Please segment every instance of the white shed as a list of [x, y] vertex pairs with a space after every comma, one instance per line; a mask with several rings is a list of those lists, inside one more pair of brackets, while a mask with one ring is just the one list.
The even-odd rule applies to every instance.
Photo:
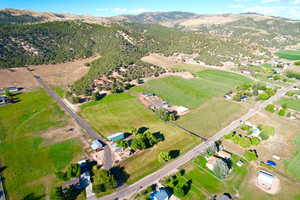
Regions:
[[259, 171], [257, 178], [257, 180], [258, 184], [266, 188], [266, 189], [270, 189], [272, 186], [274, 180], [274, 176], [271, 174], [267, 172], [263, 171]]

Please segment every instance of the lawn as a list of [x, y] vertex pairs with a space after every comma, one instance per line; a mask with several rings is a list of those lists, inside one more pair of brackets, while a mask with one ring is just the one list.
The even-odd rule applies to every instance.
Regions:
[[233, 166], [233, 170], [230, 174], [225, 180], [221, 180], [215, 177], [210, 171], [205, 168], [201, 167], [200, 161], [202, 157], [199, 157], [185, 165], [183, 168], [186, 172], [183, 176], [188, 180], [192, 180], [192, 185], [191, 189], [187, 195], [184, 199], [198, 200], [200, 195], [201, 199], [206, 199], [201, 196], [205, 196], [209, 197], [215, 194], [221, 194], [227, 192], [233, 194], [238, 190], [240, 185], [243, 181], [247, 174], [248, 165], [247, 163], [241, 167], [236, 166], [235, 164], [240, 158], [234, 154], [232, 158]]
[[300, 60], [300, 50], [283, 50], [279, 51], [275, 54], [281, 58], [287, 59], [290, 60]]
[[299, 135], [294, 139], [294, 143], [295, 145], [296, 151], [292, 157], [287, 161], [286, 162], [286, 168], [288, 172], [291, 176], [296, 178], [300, 180], [300, 164], [299, 166], [300, 158], [300, 135]]
[[165, 100], [174, 105], [180, 105], [185, 106], [189, 108], [195, 108], [213, 98], [217, 96], [221, 96], [232, 89], [236, 86], [242, 83], [250, 83], [251, 80], [243, 76], [234, 73], [226, 72], [218, 70], [204, 70], [196, 73], [197, 78], [189, 80], [174, 76], [167, 77], [159, 79], [149, 81], [139, 88], [137, 90], [140, 92], [149, 92], [154, 93]]
[[287, 98], [283, 98], [276, 103], [282, 105], [285, 104], [286, 104], [288, 108], [295, 110], [300, 111], [300, 99]]
[[47, 142], [40, 136], [42, 132], [50, 128], [57, 127], [62, 127], [68, 123], [68, 118], [64, 113], [48, 95], [41, 89], [36, 91], [17, 95], [20, 101], [17, 103], [0, 107], [0, 128], [1, 132], [0, 161], [5, 167], [3, 174], [5, 181], [5, 185], [10, 199], [21, 199], [27, 195], [32, 194], [36, 196], [43, 195], [46, 189], [45, 184], [50, 185], [54, 180], [48, 177], [58, 170], [63, 169], [71, 160], [81, 152], [81, 146], [78, 140], [69, 140], [50, 145], [45, 145]]
[[227, 101], [222, 98], [215, 98], [210, 101], [202, 105], [196, 109], [192, 111], [186, 115], [180, 117], [176, 122], [180, 125], [205, 137], [211, 136], [234, 120], [241, 116], [245, 109], [238, 103], [232, 102]]
[[81, 115], [100, 133], [105, 136], [107, 136], [116, 132], [122, 132], [131, 131], [132, 128], [147, 127], [153, 132], [159, 131], [165, 136], [165, 140], [159, 143], [153, 147], [138, 154], [126, 160], [121, 164], [130, 175], [128, 183], [132, 183], [153, 172], [163, 166], [163, 163], [158, 162], [158, 155], [160, 151], [178, 150], [182, 153], [187, 151], [202, 141], [188, 134], [169, 124], [162, 121], [151, 111], [147, 109], [140, 103], [136, 97], [126, 93], [121, 94], [115, 94], [107, 96], [102, 101], [88, 103], [81, 106]]

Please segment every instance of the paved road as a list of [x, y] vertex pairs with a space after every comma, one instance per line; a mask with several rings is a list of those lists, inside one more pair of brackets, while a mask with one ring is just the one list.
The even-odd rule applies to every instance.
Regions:
[[275, 102], [281, 98], [286, 92], [292, 88], [292, 86], [281, 88], [276, 94], [266, 101], [257, 103], [244, 115], [240, 118], [234, 121], [229, 125], [211, 137], [205, 142], [198, 145], [188, 152], [174, 161], [167, 164], [162, 168], [131, 185], [123, 187], [116, 192], [110, 195], [105, 196], [101, 198], [93, 197], [89, 198], [89, 200], [106, 200], [123, 199], [138, 192], [148, 186], [167, 176], [171, 174], [178, 168], [204, 152], [206, 148], [210, 146], [213, 142], [217, 141], [227, 134], [235, 129], [240, 126], [242, 122], [248, 120], [260, 111], [267, 105]]
[[111, 168], [113, 164], [112, 153], [110, 148], [109, 145], [107, 145], [104, 139], [100, 137], [98, 133], [93, 130], [88, 123], [87, 123], [77, 114], [70, 108], [66, 105], [64, 101], [50, 88], [48, 86], [41, 78], [42, 77], [38, 76], [34, 75], [34, 76], [37, 81], [46, 91], [68, 114], [73, 118], [82, 129], [84, 129], [88, 136], [94, 140], [96, 139], [101, 141], [105, 146], [104, 147], [104, 163], [103, 168], [108, 169], [110, 169]]

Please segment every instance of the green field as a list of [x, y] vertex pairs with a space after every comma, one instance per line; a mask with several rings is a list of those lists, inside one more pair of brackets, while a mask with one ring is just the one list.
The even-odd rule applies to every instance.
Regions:
[[276, 53], [276, 54], [278, 57], [290, 60], [300, 60], [300, 50], [282, 50]]
[[222, 98], [215, 98], [210, 101], [193, 110], [188, 114], [180, 117], [176, 122], [178, 124], [206, 137], [211, 136], [237, 118], [243, 114], [244, 108], [239, 104], [232, 102], [227, 101]]
[[103, 100], [96, 102], [92, 102], [81, 106], [81, 115], [88, 120], [89, 123], [99, 132], [103, 135], [106, 136], [110, 135], [116, 132], [122, 132], [131, 131], [132, 128], [147, 127], [153, 132], [160, 131], [165, 137], [165, 141], [161, 142], [150, 149], [144, 151], [128, 159], [121, 165], [125, 167], [126, 172], [130, 174], [128, 183], [132, 183], [148, 174], [153, 172], [161, 167], [163, 163], [158, 162], [158, 155], [160, 151], [178, 150], [182, 153], [188, 150], [202, 141], [162, 121], [151, 111], [147, 109], [140, 103], [136, 97], [126, 93], [121, 94], [115, 94], [107, 96]]
[[284, 98], [281, 99], [276, 103], [281, 105], [286, 104], [288, 108], [295, 110], [300, 111], [300, 99]]
[[204, 70], [196, 73], [197, 78], [189, 80], [174, 76], [149, 81], [138, 89], [138, 91], [143, 92], [149, 92], [154, 93], [165, 100], [174, 105], [180, 105], [185, 106], [189, 108], [195, 108], [216, 96], [221, 96], [225, 93], [232, 89], [236, 86], [242, 83], [250, 83], [251, 80], [243, 76], [234, 73], [226, 72], [218, 70]]
[[300, 180], [300, 168], [299, 164], [300, 160], [300, 135], [298, 135], [294, 140], [295, 148], [296, 146], [296, 151], [292, 157], [286, 163], [286, 168], [289, 174], [294, 177]]
[[[52, 174], [57, 170], [63, 169], [73, 158], [81, 153], [81, 146], [78, 140], [70, 140], [54, 143], [41, 137], [41, 133], [46, 130], [53, 127], [62, 127], [68, 123], [68, 118], [64, 113], [48, 95], [42, 90], [17, 95], [20, 101], [17, 103], [0, 107], [0, 135], [1, 133], [0, 158], [1, 164], [6, 167], [3, 171], [3, 175], [5, 179], [5, 185], [10, 199], [21, 199], [25, 196], [31, 194], [38, 196], [51, 189], [45, 187], [52, 186], [54, 180]], [[46, 145], [50, 143], [52, 145]]]

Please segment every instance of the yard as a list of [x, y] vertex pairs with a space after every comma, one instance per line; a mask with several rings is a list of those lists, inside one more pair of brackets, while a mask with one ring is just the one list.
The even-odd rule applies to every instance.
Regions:
[[230, 174], [225, 180], [221, 180], [214, 176], [213, 173], [206, 168], [201, 164], [203, 159], [206, 159], [201, 156], [194, 160], [190, 162], [182, 168], [187, 172], [183, 176], [188, 180], [192, 180], [192, 184], [191, 188], [189, 192], [184, 199], [194, 200], [202, 199], [206, 199], [216, 194], [221, 194], [226, 193], [235, 194], [238, 189], [240, 185], [244, 180], [245, 176], [247, 175], [248, 163], [246, 163], [241, 167], [236, 166], [235, 162], [236, 163], [240, 158], [234, 154], [232, 158], [233, 166], [233, 170]]
[[298, 111], [300, 111], [300, 99], [286, 98], [282, 98], [281, 100], [276, 103], [282, 105], [286, 104], [288, 108]]
[[168, 77], [149, 81], [138, 89], [141, 92], [149, 92], [154, 93], [158, 96], [162, 98], [172, 104], [185, 106], [189, 108], [196, 108], [214, 97], [218, 96], [222, 96], [236, 86], [243, 83], [249, 83], [253, 81], [243, 76], [236, 74], [228, 72], [217, 70], [204, 70], [196, 73], [197, 77], [194, 79], [188, 80], [173, 76]]
[[300, 60], [300, 50], [282, 50], [278, 52], [275, 54], [281, 58], [287, 59], [290, 60]]
[[46, 93], [41, 89], [36, 91], [17, 95], [17, 99], [21, 100], [17, 103], [0, 107], [0, 138], [1, 142], [0, 151], [0, 161], [4, 168], [3, 173], [5, 180], [5, 185], [10, 199], [22, 199], [28, 195], [32, 195], [36, 197], [40, 196], [44, 196], [45, 192], [49, 192], [50, 187], [55, 183], [54, 172], [62, 169], [76, 157], [81, 154], [81, 145], [78, 139], [71, 139], [54, 143], [43, 137], [43, 133], [50, 128], [61, 127], [67, 125], [69, 119], [64, 113]]
[[124, 166], [126, 172], [130, 174], [128, 183], [132, 183], [137, 180], [153, 172], [161, 167], [163, 163], [158, 162], [158, 155], [160, 151], [178, 150], [182, 153], [188, 150], [197, 144], [201, 142], [201, 140], [189, 135], [175, 127], [162, 121], [151, 111], [147, 109], [140, 103], [136, 97], [126, 93], [116, 94], [107, 96], [103, 100], [96, 102], [92, 102], [81, 106], [81, 115], [100, 133], [105, 136], [107, 136], [117, 132], [122, 132], [131, 131], [132, 128], [147, 127], [153, 132], [160, 131], [165, 137], [164, 141], [147, 150], [145, 150], [123, 162], [121, 165]]

